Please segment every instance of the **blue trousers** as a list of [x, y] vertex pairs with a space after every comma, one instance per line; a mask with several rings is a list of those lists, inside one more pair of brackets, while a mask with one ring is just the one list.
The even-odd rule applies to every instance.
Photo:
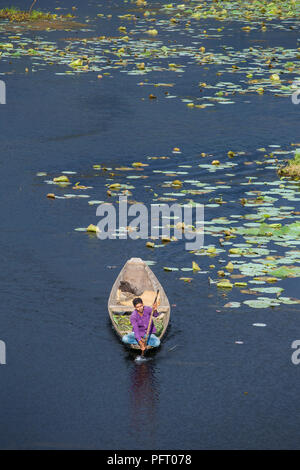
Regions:
[[[126, 344], [138, 344], [138, 343], [133, 332], [127, 334], [122, 337], [122, 341]], [[158, 337], [154, 334], [151, 334], [148, 338], [147, 345], [154, 347], [158, 347], [160, 345], [160, 341]], [[144, 339], [145, 337], [147, 335], [144, 335]]]

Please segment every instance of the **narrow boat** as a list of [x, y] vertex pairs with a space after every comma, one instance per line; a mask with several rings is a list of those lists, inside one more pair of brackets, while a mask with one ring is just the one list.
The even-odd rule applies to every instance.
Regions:
[[[112, 288], [108, 302], [108, 310], [113, 327], [120, 338], [133, 330], [129, 318], [134, 309], [132, 301], [135, 297], [141, 297], [145, 306], [152, 306], [158, 289], [159, 289], [158, 299], [157, 300], [159, 316], [153, 318], [156, 329], [156, 334], [161, 341], [165, 333], [170, 319], [170, 306], [169, 301], [163, 288], [155, 275], [146, 263], [140, 258], [131, 258], [126, 263], [120, 272]], [[140, 349], [140, 345], [128, 345], [133, 349]], [[153, 349], [150, 345], [147, 349]]]

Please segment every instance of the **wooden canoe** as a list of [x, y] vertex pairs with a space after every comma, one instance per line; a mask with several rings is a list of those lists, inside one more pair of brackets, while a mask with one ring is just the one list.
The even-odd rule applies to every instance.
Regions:
[[[157, 330], [157, 337], [161, 340], [165, 333], [170, 319], [170, 306], [169, 301], [163, 288], [155, 275], [146, 263], [140, 258], [131, 258], [126, 263], [120, 272], [112, 288], [108, 302], [108, 308], [109, 314], [113, 327], [120, 338], [124, 335], [132, 331], [132, 329], [129, 318], [134, 309], [132, 301], [135, 297], [141, 297], [145, 306], [152, 306], [154, 301], [157, 289], [159, 289], [158, 301], [157, 299], [159, 316], [153, 319]], [[140, 349], [140, 345], [128, 345], [133, 349]], [[153, 349], [149, 345], [147, 349]]]

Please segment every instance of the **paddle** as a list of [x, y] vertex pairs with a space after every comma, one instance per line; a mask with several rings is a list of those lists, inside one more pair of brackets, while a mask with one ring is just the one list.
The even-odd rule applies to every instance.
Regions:
[[[154, 312], [153, 307], [151, 313], [147, 330], [145, 340], [146, 347], [147, 345], [147, 344], [150, 328], [152, 322], [153, 314], [153, 310]], [[155, 296], [154, 304], [156, 303], [159, 292], [159, 289], [157, 289], [156, 298]], [[142, 350], [141, 356], [144, 356], [144, 351], [146, 350]]]

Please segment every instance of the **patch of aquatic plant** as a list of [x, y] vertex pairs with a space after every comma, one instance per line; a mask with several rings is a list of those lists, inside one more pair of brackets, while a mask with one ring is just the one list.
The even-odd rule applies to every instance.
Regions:
[[268, 224], [263, 221], [258, 227], [244, 228], [245, 227], [237, 228], [234, 232], [250, 236], [263, 236], [278, 237], [282, 238], [287, 237], [296, 237], [296, 238], [300, 236], [300, 222], [296, 222], [288, 225], [283, 225], [279, 223], [272, 224]]
[[[23, 11], [19, 9], [14, 7], [4, 8], [0, 10], [0, 19], [7, 19], [12, 22], [19, 22], [39, 20], [53, 20], [59, 17], [57, 14], [52, 14], [48, 12], [46, 13], [39, 10]], [[66, 15], [66, 17], [70, 17], [73, 15]]]
[[192, 19], [199, 20], [207, 18], [214, 18], [218, 20], [235, 19], [249, 21], [263, 19], [285, 19], [298, 17], [300, 13], [300, 5], [298, 1], [286, 0], [273, 0], [271, 3], [265, 0], [247, 1], [238, 0], [234, 1], [218, 0], [219, 1], [199, 3], [198, 1], [193, 1], [186, 4], [167, 3], [162, 7], [163, 11], [170, 13], [174, 22], [182, 17], [189, 17]]
[[288, 176], [296, 179], [300, 178], [300, 149], [295, 152], [294, 158], [288, 161], [287, 165], [282, 168], [279, 169], [278, 172], [280, 176]]

